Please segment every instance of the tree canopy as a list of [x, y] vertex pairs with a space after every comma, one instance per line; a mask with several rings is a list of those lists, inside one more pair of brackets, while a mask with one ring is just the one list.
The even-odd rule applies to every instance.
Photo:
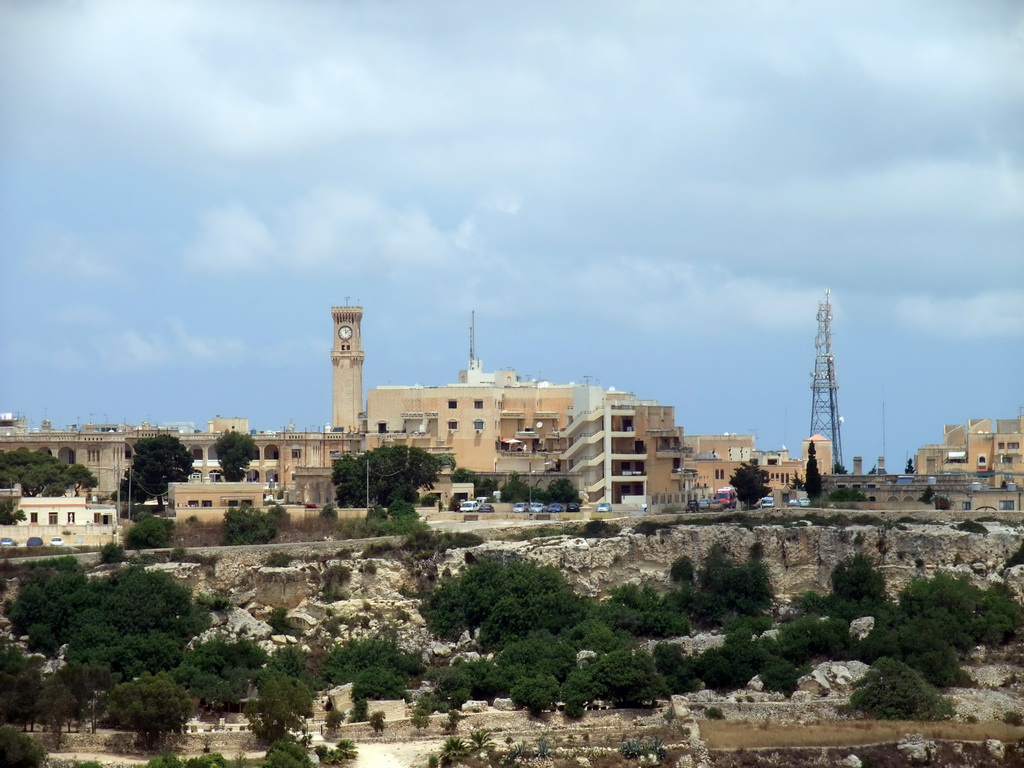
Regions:
[[213, 448], [219, 461], [224, 478], [227, 482], [239, 482], [245, 479], [247, 469], [252, 459], [256, 457], [258, 450], [254, 439], [247, 433], [235, 431], [229, 431], [221, 434], [213, 444]]
[[167, 575], [135, 566], [117, 572], [104, 579], [90, 579], [72, 562], [67, 570], [38, 570], [20, 590], [8, 614], [13, 626], [19, 635], [28, 635], [31, 649], [51, 654], [64, 644], [68, 645], [65, 657], [69, 662], [105, 665], [126, 678], [134, 677], [144, 671], [170, 670], [181, 662], [183, 645], [208, 626], [209, 614], [192, 602], [191, 593]]
[[396, 501], [403, 501], [415, 504], [418, 500], [420, 489], [432, 490], [442, 466], [441, 458], [418, 448], [400, 445], [381, 447], [364, 453], [358, 456], [347, 454], [334, 462], [332, 474], [332, 481], [336, 489], [336, 498], [339, 506], [350, 508], [379, 505], [386, 508]]
[[172, 435], [160, 435], [155, 437], [141, 439], [135, 444], [132, 466], [126, 473], [121, 483], [123, 494], [127, 497], [130, 492], [131, 501], [140, 503], [152, 498], [157, 498], [157, 510], [164, 510], [164, 499], [170, 483], [185, 482], [191, 473], [193, 466], [193, 456], [177, 437]]
[[771, 491], [768, 481], [768, 472], [760, 468], [756, 459], [752, 459], [738, 466], [730, 478], [730, 485], [735, 488], [738, 499], [750, 508]]
[[136, 680], [118, 685], [111, 692], [108, 705], [108, 711], [114, 721], [138, 734], [148, 748], [153, 748], [166, 734], [183, 732], [186, 723], [194, 710], [192, 699], [168, 674], [162, 672], [155, 675], [145, 673]]
[[300, 681], [275, 672], [265, 676], [260, 686], [259, 697], [249, 700], [244, 707], [244, 713], [249, 720], [254, 734], [263, 741], [272, 743], [284, 737], [289, 730], [297, 730], [303, 725], [303, 718], [310, 716], [312, 712], [313, 693], [307, 685]]
[[806, 465], [806, 476], [804, 482], [805, 488], [807, 493], [810, 498], [817, 498], [821, 496], [822, 490], [822, 480], [816, 456], [816, 449], [815, 444], [812, 440], [808, 446], [808, 457]]
[[98, 481], [89, 469], [83, 465], [73, 464], [69, 465], [45, 452], [20, 448], [15, 450], [0, 453], [0, 481], [9, 487], [19, 483], [23, 496], [61, 496], [65, 494], [69, 486], [74, 486], [76, 493], [81, 489], [95, 487]]

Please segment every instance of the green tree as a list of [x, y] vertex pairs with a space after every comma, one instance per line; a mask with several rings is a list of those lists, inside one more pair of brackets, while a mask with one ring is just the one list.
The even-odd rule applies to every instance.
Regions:
[[186, 723], [194, 710], [193, 699], [168, 674], [161, 672], [155, 675], [146, 672], [136, 680], [118, 685], [111, 692], [108, 705], [108, 713], [117, 724], [137, 733], [147, 748], [153, 748], [167, 734], [183, 732]]
[[810, 441], [808, 447], [808, 457], [805, 470], [805, 478], [804, 483], [807, 494], [811, 498], [817, 498], [821, 496], [822, 490], [822, 481], [816, 456], [816, 449], [814, 441]]
[[868, 672], [856, 685], [857, 689], [850, 697], [850, 706], [878, 719], [905, 720], [936, 720], [948, 718], [954, 713], [949, 700], [940, 696], [937, 690], [926, 682], [920, 673], [899, 661], [888, 658], [881, 658], [876, 661]]
[[245, 479], [247, 469], [252, 459], [258, 457], [258, 450], [254, 439], [247, 433], [235, 431], [229, 431], [221, 434], [213, 444], [213, 449], [219, 461], [225, 480], [229, 482], [239, 482]]
[[222, 710], [229, 705], [236, 705], [247, 696], [251, 684], [255, 682], [261, 670], [269, 659], [268, 654], [254, 642], [243, 638], [230, 643], [220, 637], [196, 645], [186, 653], [182, 662], [172, 673], [175, 680], [208, 706], [216, 710]]
[[277, 535], [277, 528], [274, 516], [269, 513], [250, 506], [245, 506], [238, 508], [230, 507], [224, 516], [224, 540], [227, 545], [245, 545], [270, 543]]
[[71, 723], [77, 713], [77, 702], [72, 692], [57, 675], [52, 675], [44, 682], [39, 701], [39, 706], [43, 721], [47, 728], [54, 736], [54, 743], [58, 751], [61, 745], [63, 729], [65, 725], [70, 733]]
[[0, 764], [9, 768], [38, 768], [43, 762], [46, 756], [43, 749], [36, 740], [12, 727], [6, 726], [0, 726]]
[[13, 498], [0, 499], [0, 525], [14, 525], [27, 519], [24, 511], [19, 508]]
[[368, 722], [375, 735], [381, 735], [385, 729], [385, 721], [386, 719], [384, 711], [375, 711], [370, 714]]
[[579, 503], [580, 497], [578, 490], [568, 478], [557, 478], [548, 484], [547, 493], [547, 497], [550, 502], [569, 503]]
[[312, 715], [313, 691], [303, 683], [279, 673], [273, 673], [265, 677], [261, 683], [258, 698], [250, 699], [244, 707], [244, 713], [249, 720], [253, 733], [261, 740], [272, 743], [284, 737], [288, 731], [301, 729], [304, 718]]
[[175, 435], [160, 435], [155, 437], [141, 439], [135, 444], [132, 465], [121, 482], [122, 495], [139, 504], [151, 498], [156, 498], [158, 511], [164, 510], [164, 499], [170, 483], [185, 482], [191, 473], [193, 466], [193, 456]]
[[305, 748], [290, 734], [286, 734], [274, 741], [268, 749], [265, 755], [265, 760], [261, 768], [311, 768], [314, 764]]
[[7, 487], [11, 487], [15, 484], [20, 484], [22, 496], [30, 497], [41, 496], [62, 496], [73, 482], [68, 477], [69, 466], [55, 457], [42, 451], [32, 451], [23, 447], [15, 450], [0, 453], [0, 481]]
[[143, 549], [166, 548], [170, 546], [171, 538], [175, 524], [173, 520], [157, 517], [147, 513], [137, 516], [134, 524], [130, 527], [125, 535], [125, 543], [129, 549]]
[[753, 506], [771, 491], [768, 481], [768, 472], [760, 468], [757, 459], [751, 459], [736, 468], [729, 481], [730, 485], [736, 489], [737, 498], [749, 507]]
[[383, 447], [366, 452], [358, 457], [348, 454], [335, 461], [332, 472], [332, 481], [336, 489], [336, 498], [339, 506], [350, 508], [363, 507], [367, 504], [388, 507], [395, 501], [405, 501], [416, 504], [421, 489], [432, 490], [441, 470], [441, 459], [419, 448], [399, 445]]
[[848, 472], [844, 465], [837, 461], [838, 462], [834, 462], [832, 469], [832, 473], [838, 475], [844, 475], [848, 474]]
[[79, 495], [80, 490], [87, 492], [98, 485], [98, 480], [94, 474], [85, 465], [77, 464], [71, 464], [65, 471], [65, 479], [69, 485], [73, 485], [75, 496]]
[[513, 702], [516, 706], [526, 708], [533, 716], [538, 716], [546, 709], [550, 709], [554, 704], [560, 689], [558, 681], [553, 675], [541, 673], [522, 678], [513, 686], [510, 692]]
[[591, 674], [593, 681], [601, 688], [601, 697], [612, 702], [618, 707], [639, 707], [650, 706], [662, 692], [664, 684], [658, 673], [651, 655], [643, 651], [631, 651], [623, 649], [599, 656], [592, 666]]

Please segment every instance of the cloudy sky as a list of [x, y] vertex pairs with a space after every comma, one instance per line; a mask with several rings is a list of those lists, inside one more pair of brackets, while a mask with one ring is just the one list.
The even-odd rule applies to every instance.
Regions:
[[0, 0], [0, 328], [0, 409], [58, 425], [96, 421], [205, 422], [214, 415], [247, 416], [255, 429], [322, 427], [330, 418], [331, 305], [364, 305], [365, 385], [449, 383], [467, 363], [470, 313], [476, 312], [477, 351], [488, 370], [508, 366], [533, 379], [599, 382], [674, 406], [687, 433], [754, 432], [760, 447], [796, 446], [809, 430], [817, 303], [830, 288], [845, 458], [863, 454], [867, 469], [884, 450], [893, 471], [921, 444], [941, 441], [941, 426], [975, 417], [1015, 418], [1024, 404], [1024, 7], [1017, 0], [561, 2], [435, 2]]

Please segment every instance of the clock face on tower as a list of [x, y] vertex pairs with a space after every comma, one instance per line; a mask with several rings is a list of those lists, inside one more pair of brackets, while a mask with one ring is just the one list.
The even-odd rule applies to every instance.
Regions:
[[338, 334], [339, 338], [346, 341], [352, 338], [353, 334], [353, 329], [347, 325], [342, 325], [338, 330]]

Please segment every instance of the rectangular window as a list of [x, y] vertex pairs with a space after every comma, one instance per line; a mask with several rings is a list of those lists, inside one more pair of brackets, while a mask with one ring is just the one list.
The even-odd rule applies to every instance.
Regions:
[[450, 431], [454, 431], [458, 429], [458, 422], [454, 420], [450, 420], [449, 422], [448, 420], [448, 430]]
[[67, 525], [75, 525], [75, 512], [71, 511], [67, 515]]
[[1010, 450], [1019, 450], [1020, 448], [1020, 443], [1018, 442], [1009, 442], [1007, 445], [1007, 449]]
[[997, 447], [998, 447], [999, 450], [1003, 450], [1005, 447], [1005, 443], [1001, 442], [999, 442]]
[[198, 508], [199, 506], [199, 501], [197, 500], [190, 500], [187, 502], [187, 506], [191, 508]]
[[297, 448], [293, 448], [291, 451], [291, 459], [302, 459], [302, 453], [301, 449]]
[[212, 500], [202, 500], [201, 505], [201, 506], [205, 508], [209, 508], [213, 506]]
[[1014, 500], [1000, 500], [999, 503], [999, 511], [1014, 511]]
[[387, 433], [387, 422], [378, 422], [377, 428], [378, 434], [383, 434]]
[[456, 409], [457, 407], [457, 400], [449, 400], [448, 403], [448, 408], [451, 409]]
[[964, 511], [969, 511], [971, 508], [971, 502], [969, 501], [963, 501], [965, 502], [961, 502], [961, 509]]
[[484, 408], [484, 404], [483, 400], [475, 400], [474, 403], [474, 408], [479, 410]]
[[29, 522], [32, 524], [38, 524], [38, 513], [36, 512], [31, 512], [29, 516]]
[[48, 515], [49, 525], [58, 525], [58, 512], [49, 512]]
[[97, 449], [88, 449], [88, 461], [91, 463], [97, 463], [100, 459], [100, 451]]

